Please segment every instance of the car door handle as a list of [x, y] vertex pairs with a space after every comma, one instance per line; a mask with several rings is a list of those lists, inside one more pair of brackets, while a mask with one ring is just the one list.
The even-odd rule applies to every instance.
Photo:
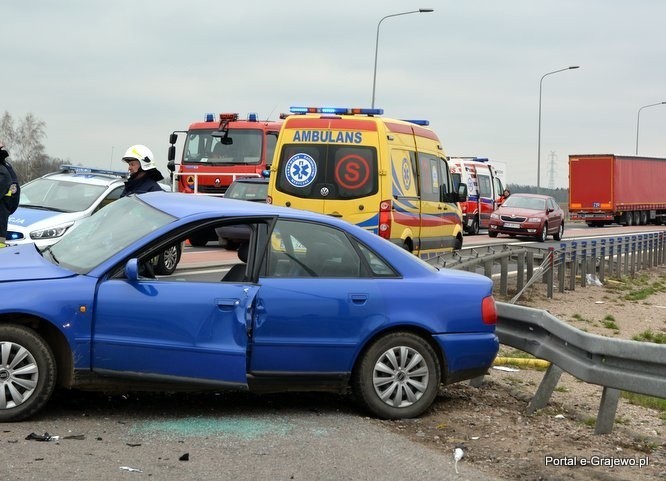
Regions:
[[367, 294], [350, 294], [349, 298], [353, 304], [362, 305], [366, 303], [368, 298]]
[[216, 299], [215, 302], [218, 308], [223, 311], [229, 311], [236, 307], [240, 304], [240, 299], [235, 298]]

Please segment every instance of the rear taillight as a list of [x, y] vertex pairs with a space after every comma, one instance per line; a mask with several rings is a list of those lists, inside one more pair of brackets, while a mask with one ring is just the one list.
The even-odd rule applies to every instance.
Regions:
[[497, 312], [495, 302], [493, 296], [488, 296], [483, 299], [482, 304], [482, 320], [484, 324], [493, 325], [497, 323]]
[[391, 233], [391, 214], [392, 204], [390, 200], [385, 200], [380, 202], [379, 217], [379, 222], [378, 231], [379, 236], [385, 239], [390, 239]]

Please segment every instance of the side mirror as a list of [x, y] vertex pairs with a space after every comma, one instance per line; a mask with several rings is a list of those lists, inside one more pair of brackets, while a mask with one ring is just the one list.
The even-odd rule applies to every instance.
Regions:
[[177, 142], [177, 139], [178, 137], [176, 133], [171, 133], [169, 139], [169, 143], [173, 145]]
[[174, 160], [169, 160], [167, 164], [167, 166], [168, 170], [172, 172], [172, 174], [175, 170], [175, 164]]
[[172, 164], [175, 160], [176, 149], [175, 145], [171, 145], [168, 149], [168, 161]]
[[139, 276], [139, 263], [137, 258], [132, 258], [126, 263], [125, 270], [125, 275], [128, 280], [132, 283], [138, 282]]

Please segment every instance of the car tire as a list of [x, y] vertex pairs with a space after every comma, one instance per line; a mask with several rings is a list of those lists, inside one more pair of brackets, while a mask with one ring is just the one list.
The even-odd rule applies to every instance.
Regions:
[[496, 232], [489, 231], [488, 233], [489, 237], [494, 238], [496, 238], [498, 235], [498, 233]]
[[549, 224], [545, 223], [544, 224], [541, 234], [539, 238], [539, 242], [545, 242], [548, 236], [548, 225]]
[[561, 223], [557, 233], [553, 235], [554, 240], [559, 241], [563, 238], [564, 230], [564, 224], [562, 221]]
[[468, 233], [471, 235], [478, 235], [479, 231], [479, 222], [478, 217], [475, 217], [472, 222], [471, 226], [469, 228]]
[[5, 392], [6, 397], [4, 406], [0, 410], [0, 422], [11, 422], [23, 420], [33, 415], [42, 409], [49, 400], [55, 388], [57, 371], [54, 355], [46, 342], [35, 331], [23, 326], [7, 324], [0, 326], [0, 342], [3, 354], [3, 364], [0, 368], [0, 386]]
[[463, 246], [463, 238], [461, 234], [459, 234], [456, 238], [454, 243], [453, 250], [456, 251], [461, 250]]
[[420, 415], [431, 406], [437, 394], [441, 379], [441, 369], [439, 360], [432, 346], [421, 337], [413, 333], [397, 332], [389, 334], [374, 341], [360, 357], [353, 375], [353, 391], [360, 403], [370, 412], [379, 418], [390, 419], [412, 418]]
[[175, 245], [168, 248], [157, 257], [157, 260], [154, 268], [155, 274], [162, 275], [171, 275], [175, 271], [180, 259], [181, 251], [179, 245]]

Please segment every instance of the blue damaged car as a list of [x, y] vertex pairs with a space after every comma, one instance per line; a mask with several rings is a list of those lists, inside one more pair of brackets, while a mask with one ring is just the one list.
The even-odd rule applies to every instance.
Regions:
[[[120, 199], [99, 210], [56, 243], [42, 250], [29, 243], [0, 249], [0, 422], [22, 420], [45, 407], [56, 387], [119, 391], [190, 391], [234, 389], [256, 392], [305, 391], [353, 392], [364, 409], [377, 417], [393, 419], [418, 416], [431, 406], [441, 385], [476, 377], [490, 368], [499, 346], [495, 332], [496, 312], [491, 280], [480, 275], [437, 268], [369, 232], [333, 217], [265, 204], [172, 193], [152, 193]], [[242, 228], [248, 233], [238, 250], [239, 261], [221, 279], [183, 275], [158, 276], [153, 271], [150, 260], [166, 248], [201, 232], [219, 228]]]

